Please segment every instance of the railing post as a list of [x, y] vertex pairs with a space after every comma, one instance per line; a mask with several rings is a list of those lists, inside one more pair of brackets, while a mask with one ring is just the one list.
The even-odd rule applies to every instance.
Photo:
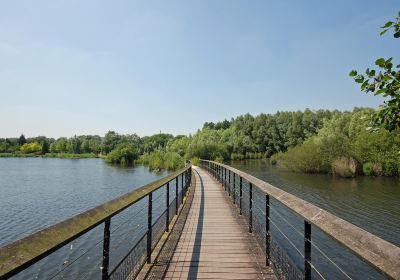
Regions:
[[265, 211], [266, 215], [265, 219], [266, 227], [266, 265], [269, 266], [270, 262], [270, 201], [269, 196], [267, 193], [265, 196]]
[[102, 280], [108, 280], [109, 278], [108, 272], [109, 268], [109, 264], [110, 246], [110, 226], [111, 220], [109, 217], [106, 221], [105, 219], [104, 227], [104, 231], [103, 248], [102, 270]]
[[249, 185], [249, 232], [252, 233], [252, 213], [253, 215], [252, 210], [252, 192], [253, 186], [251, 182]]
[[240, 211], [239, 214], [242, 215], [242, 181], [243, 181], [241, 176], [240, 175], [239, 190], [239, 207]]
[[236, 185], [235, 187], [236, 181], [236, 175], [237, 174], [233, 173], [233, 203], [236, 204], [236, 191], [235, 193], [236, 189]]
[[189, 170], [189, 187], [191, 185], [192, 181], [192, 167], [190, 167]]
[[307, 280], [311, 280], [311, 225], [308, 221], [304, 221], [304, 279]]
[[150, 192], [148, 196], [148, 222], [147, 241], [147, 263], [150, 264], [151, 262], [151, 256], [152, 238], [152, 192]]
[[231, 195], [231, 172], [232, 171], [228, 170], [229, 174], [228, 175], [228, 193], [230, 197]]
[[167, 187], [166, 192], [166, 208], [167, 206], [166, 213], [166, 232], [169, 232], [169, 222], [170, 210], [169, 212], [170, 208], [169, 197], [170, 193], [169, 188], [169, 181], [166, 186]]
[[176, 208], [175, 215], [178, 215], [179, 203], [179, 192], [178, 181], [178, 177], [176, 177], [176, 184], [175, 188], [176, 196], [175, 206]]
[[226, 190], [226, 184], [227, 186], [226, 181], [226, 168], [224, 168], [224, 181], [223, 179], [224, 186], [225, 192]]
[[181, 204], [183, 204], [184, 192], [184, 171], [181, 176], [181, 188], [182, 186], [181, 190], [182, 188], [181, 195]]

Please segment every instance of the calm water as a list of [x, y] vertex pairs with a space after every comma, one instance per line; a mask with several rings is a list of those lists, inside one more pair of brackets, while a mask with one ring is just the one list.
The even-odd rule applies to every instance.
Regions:
[[[0, 247], [4, 245], [119, 196], [166, 175], [166, 172], [155, 174], [141, 166], [133, 168], [119, 168], [105, 164], [102, 159], [83, 159], [77, 160], [29, 158], [0, 158]], [[343, 179], [322, 175], [311, 175], [292, 173], [273, 166], [262, 159], [230, 163], [235, 167], [262, 179], [357, 225], [399, 246], [400, 242], [400, 180], [396, 178], [379, 178], [361, 177], [353, 179]], [[16, 279], [51, 279], [55, 275], [54, 279], [100, 279], [102, 227], [100, 226], [86, 234], [17, 276]], [[146, 201], [143, 201], [128, 211], [124, 211], [112, 220], [111, 251], [111, 269], [126, 252], [144, 234], [146, 219], [138, 219], [146, 208]], [[350, 270], [349, 275], [354, 279], [378, 279], [383, 278], [372, 271], [358, 260], [351, 257], [351, 253], [329, 240], [320, 232], [313, 229], [313, 240], [318, 243], [321, 249], [328, 253], [329, 257], [340, 265]], [[329, 279], [347, 279], [328, 262], [313, 249], [313, 259]], [[294, 234], [290, 227], [279, 221], [273, 210], [270, 215], [299, 248], [303, 245], [303, 238]], [[294, 218], [277, 208], [298, 230], [302, 232], [302, 221]], [[288, 245], [284, 245], [289, 255], [301, 268], [302, 260]], [[164, 201], [162, 193], [153, 195], [156, 214], [164, 210], [157, 206], [157, 202]], [[65, 265], [75, 260], [79, 260], [67, 269]], [[285, 240], [278, 238], [281, 243]]]
[[[101, 159], [81, 159], [77, 160], [61, 159], [21, 158], [0, 158], [0, 247], [53, 224], [73, 216], [135, 189], [157, 179], [166, 176], [168, 172], [154, 173], [142, 166], [131, 168], [121, 168], [108, 165]], [[102, 234], [102, 228], [97, 228], [92, 232], [68, 245], [55, 256], [44, 260], [34, 268], [19, 275], [17, 279], [48, 279], [56, 270], [47, 273], [49, 266], [57, 267], [71, 260], [81, 252], [92, 246]], [[93, 265], [86, 256], [84, 260], [79, 259], [79, 265], [74, 265], [71, 273], [82, 274], [82, 270], [86, 270], [94, 267], [94, 275], [88, 275], [87, 279], [94, 279], [100, 270], [97, 263]], [[122, 224], [123, 217], [117, 217], [111, 226], [117, 226], [119, 219]], [[95, 257], [99, 260], [101, 249], [95, 247], [96, 251]], [[72, 279], [71, 274], [62, 274], [60, 278], [65, 277]], [[126, 230], [120, 229], [115, 234], [125, 234]]]
[[[294, 173], [272, 165], [264, 160], [248, 160], [250, 161], [230, 162], [231, 165], [301, 198], [318, 206], [376, 235], [398, 246], [400, 245], [400, 179], [396, 178], [375, 177], [360, 177], [352, 179], [335, 178], [329, 175], [315, 175]], [[352, 279], [381, 279], [382, 276], [372, 271], [357, 258], [352, 257], [350, 252], [328, 238], [313, 227], [313, 238], [328, 256], [345, 269]], [[313, 247], [313, 259], [329, 279], [349, 279], [338, 271], [320, 254]], [[293, 232], [292, 228], [288, 227], [273, 210], [270, 218], [275, 220], [294, 241], [293, 242], [303, 251], [303, 242], [302, 237]], [[301, 233], [303, 230], [303, 224], [301, 219], [284, 211], [279, 214], [285, 216]], [[297, 252], [290, 254], [301, 265], [302, 260]], [[271, 208], [275, 205], [281, 210], [279, 203], [273, 201]], [[277, 231], [276, 235], [282, 237]], [[285, 248], [291, 248], [288, 244]]]

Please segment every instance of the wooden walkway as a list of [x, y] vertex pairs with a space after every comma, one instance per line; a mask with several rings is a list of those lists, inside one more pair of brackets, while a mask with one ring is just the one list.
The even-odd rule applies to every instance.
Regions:
[[239, 216], [238, 212], [219, 183], [203, 169], [195, 167], [196, 183], [193, 201], [187, 220], [173, 256], [165, 275], [165, 279], [276, 279], [271, 269], [265, 266], [265, 259], [253, 235], [248, 233], [248, 227], [243, 218]]

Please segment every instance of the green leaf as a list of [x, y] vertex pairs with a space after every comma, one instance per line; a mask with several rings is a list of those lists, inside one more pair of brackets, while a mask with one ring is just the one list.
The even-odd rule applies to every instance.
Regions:
[[389, 22], [386, 22], [384, 26], [380, 27], [383, 28], [388, 28], [392, 26], [393, 24], [393, 22], [391, 21], [387, 21]]
[[380, 33], [381, 36], [385, 34], [389, 29], [386, 29], [382, 31]]
[[360, 75], [356, 77], [355, 80], [357, 83], [363, 83], [364, 81], [364, 76]]
[[356, 70], [352, 70], [351, 72], [350, 70], [349, 76], [351, 77], [355, 77], [357, 75], [357, 71]]
[[378, 90], [375, 95], [378, 95], [386, 92], [387, 90], [387, 88], [383, 88], [379, 90]]
[[368, 80], [364, 81], [365, 82], [361, 85], [361, 89], [363, 92], [368, 85], [369, 85]]
[[380, 58], [376, 60], [375, 63], [376, 65], [380, 67], [384, 67], [385, 65], [385, 59], [384, 58]]
[[400, 36], [400, 31], [396, 31], [398, 32], [394, 33], [394, 35], [392, 35], [396, 38], [399, 38]]

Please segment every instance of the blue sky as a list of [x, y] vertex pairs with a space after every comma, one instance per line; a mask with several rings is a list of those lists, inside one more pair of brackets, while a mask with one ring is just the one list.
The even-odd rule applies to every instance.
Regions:
[[22, 132], [28, 136], [45, 135], [55, 137], [79, 134], [103, 134], [109, 130], [125, 133], [137, 133], [142, 136], [162, 131], [177, 134], [193, 133], [207, 121], [217, 121], [247, 113], [274, 113], [279, 110], [328, 109], [351, 109], [355, 106], [377, 107], [383, 100], [360, 93], [358, 86], [347, 75], [351, 69], [362, 70], [372, 65], [376, 58], [394, 56], [398, 62], [399, 42], [390, 35], [379, 37], [379, 26], [396, 15], [400, 8], [398, 0], [340, 0], [330, 1], [312, 0], [240, 1], [236, 0], [160, 1], [125, 1], [63, 0], [33, 1], [3, 0], [0, 4], [0, 137], [18, 136]]

